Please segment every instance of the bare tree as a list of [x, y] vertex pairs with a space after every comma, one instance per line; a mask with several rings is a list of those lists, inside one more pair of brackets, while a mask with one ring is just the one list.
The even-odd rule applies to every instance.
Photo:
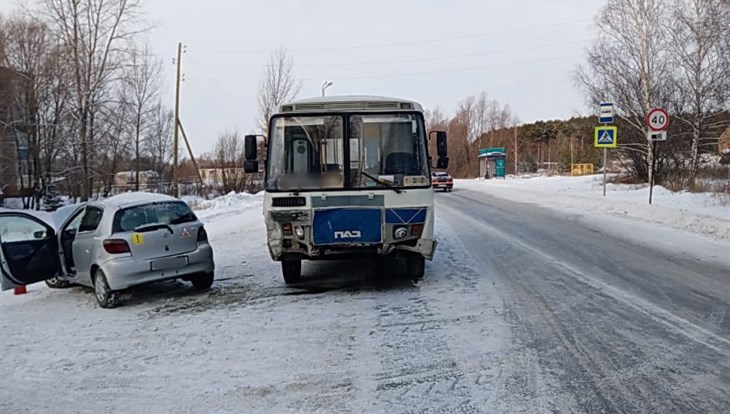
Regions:
[[148, 125], [143, 142], [143, 153], [149, 158], [152, 169], [158, 173], [160, 177], [164, 180], [171, 163], [173, 155], [173, 131], [174, 115], [173, 111], [163, 105], [161, 101], [157, 101], [150, 112], [149, 116]]
[[429, 131], [437, 129], [446, 129], [448, 122], [448, 117], [443, 113], [439, 107], [434, 108], [436, 109], [430, 110], [426, 110], [424, 116], [427, 130]]
[[240, 192], [244, 190], [246, 178], [242, 167], [244, 159], [243, 142], [238, 131], [227, 131], [219, 136], [214, 152], [214, 165], [217, 177], [214, 178], [217, 189], [224, 194], [233, 191]]
[[588, 52], [587, 67], [579, 67], [576, 72], [576, 82], [586, 93], [588, 103], [594, 108], [603, 100], [614, 101], [618, 113], [634, 131], [623, 131], [621, 148], [628, 153], [639, 154], [637, 168], [646, 168], [645, 179], [653, 180], [654, 150], [646, 135], [645, 116], [654, 106], [664, 106], [668, 103], [671, 79], [671, 56], [668, 52], [668, 38], [666, 29], [668, 13], [668, 0], [610, 0], [596, 18], [601, 28], [597, 39]]
[[514, 156], [514, 173], [516, 176], [519, 172], [519, 151], [521, 147], [518, 131], [518, 127], [520, 120], [518, 116], [514, 114], [511, 119], [511, 123], [513, 130], [513, 136], [512, 141]]
[[88, 200], [92, 189], [92, 170], [90, 149], [93, 145], [94, 112], [99, 109], [98, 101], [101, 89], [105, 88], [113, 80], [113, 76], [119, 69], [119, 57], [126, 40], [135, 34], [133, 27], [140, 9], [138, 0], [43, 0], [44, 10], [66, 51], [73, 76], [69, 78], [73, 97], [73, 113], [78, 125], [77, 138], [80, 144], [80, 167], [84, 182], [81, 188], [81, 200]]
[[257, 94], [258, 110], [257, 125], [265, 136], [268, 132], [268, 123], [271, 116], [276, 110], [278, 106], [295, 98], [298, 94], [301, 88], [301, 81], [297, 81], [294, 76], [293, 67], [294, 66], [293, 59], [288, 54], [285, 48], [280, 47], [271, 55], [264, 72], [264, 78], [259, 85]]
[[671, 40], [670, 45], [676, 71], [673, 86], [674, 94], [673, 98], [675, 117], [687, 125], [691, 130], [691, 148], [689, 156], [689, 167], [688, 184], [694, 180], [698, 170], [700, 148], [703, 142], [710, 141], [714, 144], [719, 133], [718, 129], [725, 126], [725, 122], [717, 117], [718, 113], [728, 109], [728, 100], [730, 93], [730, 55], [725, 47], [730, 36], [730, 7], [726, 0], [677, 0], [674, 6], [672, 21], [669, 32]]
[[96, 116], [98, 117], [97, 138], [94, 149], [95, 158], [99, 159], [96, 174], [100, 179], [96, 183], [103, 186], [103, 193], [106, 195], [110, 193], [115, 180], [115, 176], [124, 162], [134, 154], [130, 147], [135, 138], [135, 106], [126, 101], [125, 91], [117, 90], [117, 98], [112, 102], [107, 103], [101, 107]]
[[146, 45], [140, 51], [132, 47], [129, 63], [123, 81], [128, 97], [128, 101], [132, 111], [132, 122], [134, 126], [135, 190], [139, 192], [139, 176], [141, 167], [140, 160], [140, 141], [147, 123], [148, 115], [152, 108], [153, 101], [159, 93], [161, 86], [160, 82], [161, 62], [153, 56]]
[[10, 95], [15, 107], [20, 108], [16, 121], [21, 124], [27, 139], [29, 154], [28, 176], [30, 182], [21, 184], [35, 185], [38, 189], [43, 187], [47, 177], [50, 177], [52, 165], [62, 144], [61, 135], [68, 92], [64, 79], [67, 73], [62, 57], [62, 51], [53, 39], [51, 32], [44, 23], [24, 16], [18, 15], [4, 22], [0, 31], [3, 46], [0, 55], [0, 66], [5, 66], [20, 74], [22, 78], [22, 90]]

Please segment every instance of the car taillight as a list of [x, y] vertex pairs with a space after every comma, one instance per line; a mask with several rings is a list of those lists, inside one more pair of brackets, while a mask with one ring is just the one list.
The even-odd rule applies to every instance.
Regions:
[[117, 254], [130, 253], [130, 248], [128, 244], [125, 240], [119, 239], [108, 239], [103, 241], [103, 246], [106, 252], [110, 254]]
[[198, 230], [197, 237], [197, 242], [207, 242], [208, 240], [207, 233], [203, 226], [200, 226]]

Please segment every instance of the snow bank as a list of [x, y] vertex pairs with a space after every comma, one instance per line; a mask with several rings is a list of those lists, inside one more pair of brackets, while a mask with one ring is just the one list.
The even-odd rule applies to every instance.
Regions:
[[237, 213], [241, 211], [262, 205], [264, 193], [260, 192], [256, 194], [240, 193], [232, 192], [223, 196], [217, 197], [211, 200], [206, 200], [200, 197], [194, 196], [186, 196], [182, 197], [195, 212], [198, 217], [207, 221], [215, 217]]
[[515, 177], [504, 180], [457, 180], [457, 187], [483, 192], [498, 197], [515, 201], [536, 203], [546, 207], [576, 210], [585, 213], [596, 213], [627, 217], [725, 239], [730, 238], [730, 206], [717, 195], [712, 193], [673, 192], [660, 186], [655, 186], [652, 206], [648, 204], [648, 185], [636, 185], [608, 184], [606, 198], [602, 194], [602, 174], [578, 177]]

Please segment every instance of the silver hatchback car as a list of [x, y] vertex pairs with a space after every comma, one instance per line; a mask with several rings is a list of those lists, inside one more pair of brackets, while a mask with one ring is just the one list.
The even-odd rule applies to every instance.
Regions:
[[118, 292], [130, 287], [151, 282], [177, 278], [190, 281], [196, 289], [207, 289], [212, 285], [214, 278], [214, 257], [204, 227], [185, 202], [169, 196], [149, 193], [129, 193], [81, 205], [59, 224], [49, 215], [7, 210], [0, 211], [0, 258], [2, 274], [0, 280], [3, 290], [44, 280], [49, 287], [60, 288], [75, 284], [93, 287], [99, 306], [106, 308], [116, 307], [118, 300]]

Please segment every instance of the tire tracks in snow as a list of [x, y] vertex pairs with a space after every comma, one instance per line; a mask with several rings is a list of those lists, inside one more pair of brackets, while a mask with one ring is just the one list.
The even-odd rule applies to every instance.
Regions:
[[[675, 315], [632, 293], [604, 282], [611, 279], [607, 269], [585, 263], [578, 251], [565, 250], [560, 256], [556, 256], [557, 249], [547, 250], [550, 241], [530, 229], [545, 219], [535, 207], [529, 212], [537, 215], [535, 222], [522, 215], [529, 207], [514, 205], [510, 212], [494, 211], [498, 206], [485, 210], [478, 206], [485, 201], [455, 194], [462, 202], [457, 206], [453, 197], [439, 200], [439, 207], [448, 211], [447, 217], [458, 217], [459, 235], [487, 266], [496, 267], [500, 292], [504, 300], [507, 317], [512, 323], [514, 341], [537, 358], [542, 371], [551, 378], [546, 396], [552, 407], [560, 411], [703, 412], [727, 408], [728, 392], [722, 390], [722, 384], [728, 382], [728, 376], [705, 362], [727, 354], [724, 337]], [[713, 375], [720, 383], [708, 384], [688, 382], [690, 377]], [[508, 234], [509, 228], [522, 230]], [[560, 222], [549, 225], [559, 227]]]

